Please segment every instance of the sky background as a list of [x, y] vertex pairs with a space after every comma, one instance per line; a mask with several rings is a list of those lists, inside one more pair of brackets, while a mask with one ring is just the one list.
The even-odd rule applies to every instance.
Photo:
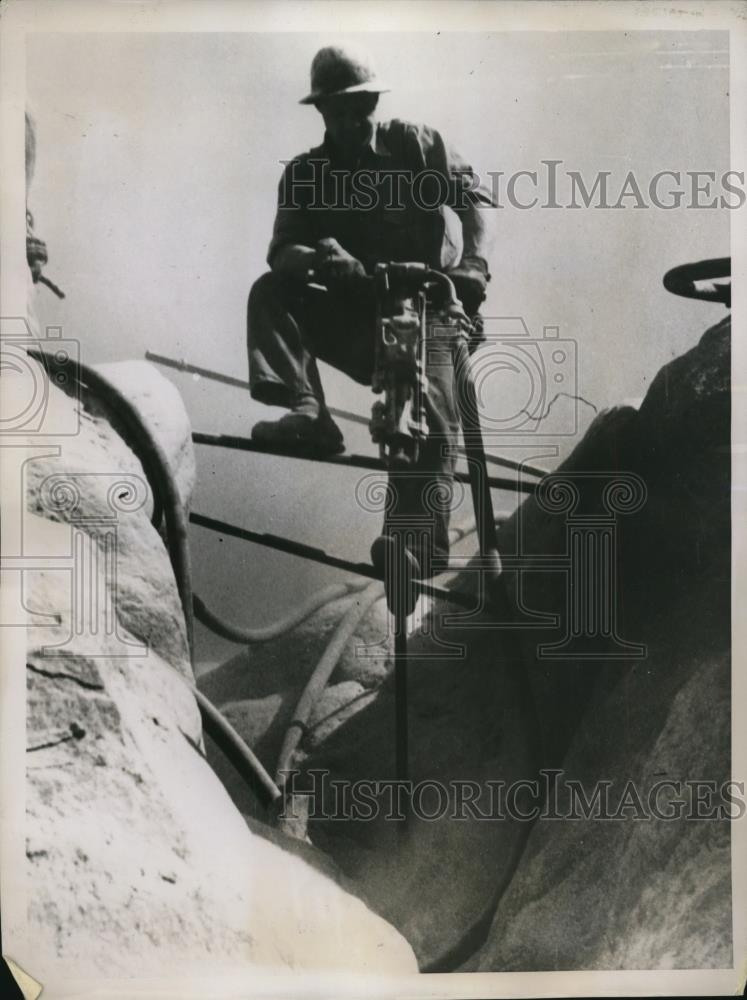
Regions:
[[[63, 325], [64, 335], [81, 340], [81, 356], [87, 363], [142, 358], [146, 349], [246, 378], [245, 311], [249, 285], [264, 271], [282, 161], [318, 143], [323, 135], [319, 113], [296, 102], [309, 90], [308, 67], [318, 47], [339, 40], [328, 34], [117, 34], [30, 35], [27, 56], [28, 94], [39, 132], [36, 174], [29, 198], [39, 236], [47, 241], [51, 260], [45, 272], [68, 294], [64, 303], [39, 288], [36, 305], [42, 324]], [[441, 33], [345, 35], [370, 51], [391, 92], [381, 97], [380, 118], [399, 117], [437, 127], [480, 172], [538, 170], [542, 160], [559, 159], [591, 181], [598, 171], [610, 170], [613, 199], [630, 169], [646, 184], [658, 170], [729, 170], [728, 36], [722, 32]], [[660, 366], [692, 346], [723, 310], [671, 296], [661, 286], [662, 273], [678, 263], [729, 254], [729, 210], [553, 210], [499, 209], [485, 316], [522, 317], [535, 340], [550, 325], [576, 344], [579, 394], [599, 408], [641, 398]], [[193, 509], [259, 530], [285, 534], [355, 560], [365, 559], [380, 516], [360, 511], [354, 501], [355, 472], [197, 446], [198, 481]], [[340, 578], [335, 572], [192, 528], [196, 591], [225, 616], [245, 625], [267, 622], [316, 587]], [[250, 402], [247, 393], [165, 370], [181, 391], [195, 430], [248, 435], [254, 420], [277, 414]], [[322, 365], [330, 403], [369, 415], [371, 393]], [[485, 381], [487, 410], [503, 416], [502, 405], [527, 388], [504, 372]], [[519, 453], [555, 464], [542, 440], [558, 445], [561, 458], [578, 436], [535, 438]], [[237, 649], [199, 629], [198, 657], [216, 663]], [[365, 427], [347, 432], [349, 451], [371, 451]], [[570, 402], [558, 401], [554, 430], [568, 426]], [[579, 434], [594, 414], [591, 407], [579, 407]], [[516, 505], [514, 493], [495, 496], [499, 509]], [[519, 443], [511, 438], [492, 444], [493, 450]], [[470, 516], [466, 505], [454, 520]]]

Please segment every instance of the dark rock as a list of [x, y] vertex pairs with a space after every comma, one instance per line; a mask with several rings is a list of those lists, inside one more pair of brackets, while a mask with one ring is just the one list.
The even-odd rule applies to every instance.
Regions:
[[[568, 805], [566, 779], [580, 780], [589, 797], [600, 782], [610, 781], [617, 798], [631, 781], [645, 802], [657, 780], [709, 780], [719, 789], [730, 773], [730, 324], [728, 319], [708, 331], [696, 347], [661, 370], [638, 412], [627, 409], [601, 415], [561, 472], [635, 473], [645, 485], [646, 502], [630, 516], [619, 515], [617, 617], [622, 637], [646, 647], [643, 659], [541, 661], [537, 647], [554, 636], [534, 629], [523, 633], [521, 642], [544, 738], [544, 764], [563, 769], [560, 812]], [[501, 899], [486, 944], [465, 968], [482, 970], [711, 968], [731, 966], [730, 826], [724, 819], [628, 820], [537, 821], [511, 886]], [[536, 552], [560, 552], [565, 540], [565, 515], [547, 515], [532, 498], [500, 536], [505, 546], [515, 544], [521, 530]], [[543, 611], [562, 610], [564, 595], [559, 574], [529, 575], [521, 592], [528, 607]], [[683, 786], [684, 813], [691, 809], [692, 789]]]

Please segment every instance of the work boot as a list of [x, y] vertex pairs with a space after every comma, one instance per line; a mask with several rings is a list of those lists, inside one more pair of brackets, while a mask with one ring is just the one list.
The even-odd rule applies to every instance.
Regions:
[[259, 421], [252, 429], [252, 441], [273, 450], [299, 452], [323, 456], [337, 454], [345, 450], [343, 435], [325, 407], [317, 415], [302, 411], [289, 413], [276, 421]]

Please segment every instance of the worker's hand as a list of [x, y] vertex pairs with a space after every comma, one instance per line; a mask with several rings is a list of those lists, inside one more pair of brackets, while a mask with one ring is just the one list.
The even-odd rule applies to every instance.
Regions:
[[351, 283], [366, 276], [365, 269], [359, 260], [351, 255], [333, 238], [325, 238], [318, 242], [316, 248], [316, 260], [314, 270], [316, 279], [322, 283], [332, 285], [341, 285]]
[[449, 278], [453, 281], [457, 295], [461, 301], [466, 313], [471, 317], [476, 314], [485, 298], [487, 283], [490, 277], [486, 261], [480, 257], [464, 257], [458, 267], [448, 272]]
[[293, 280], [305, 284], [309, 281], [312, 274], [316, 258], [316, 252], [312, 247], [296, 244], [289, 244], [279, 248], [273, 256], [271, 267], [274, 272], [284, 275]]

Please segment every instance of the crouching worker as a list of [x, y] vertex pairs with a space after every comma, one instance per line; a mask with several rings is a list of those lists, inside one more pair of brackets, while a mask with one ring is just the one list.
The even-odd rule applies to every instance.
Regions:
[[[252, 439], [271, 448], [332, 455], [344, 450], [343, 436], [327, 408], [316, 360], [321, 359], [362, 384], [370, 384], [374, 362], [376, 311], [372, 275], [378, 262], [419, 262], [449, 273], [469, 317], [474, 319], [485, 296], [491, 199], [468, 165], [448, 149], [439, 133], [431, 128], [396, 120], [377, 122], [376, 110], [380, 92], [385, 92], [367, 59], [335, 46], [319, 50], [311, 65], [311, 93], [300, 102], [316, 106], [324, 121], [324, 143], [288, 162], [280, 182], [278, 209], [267, 259], [271, 269], [252, 286], [248, 307], [248, 349], [252, 398], [291, 411], [276, 422], [262, 421], [253, 427]], [[434, 556], [448, 556], [448, 525], [458, 429], [453, 370], [448, 346], [435, 344], [426, 361], [428, 434], [412, 472], [391, 474], [392, 501], [385, 517], [384, 536], [390, 539], [406, 526], [408, 555], [415, 573], [427, 576]], [[420, 523], [426, 530], [411, 532]]]

